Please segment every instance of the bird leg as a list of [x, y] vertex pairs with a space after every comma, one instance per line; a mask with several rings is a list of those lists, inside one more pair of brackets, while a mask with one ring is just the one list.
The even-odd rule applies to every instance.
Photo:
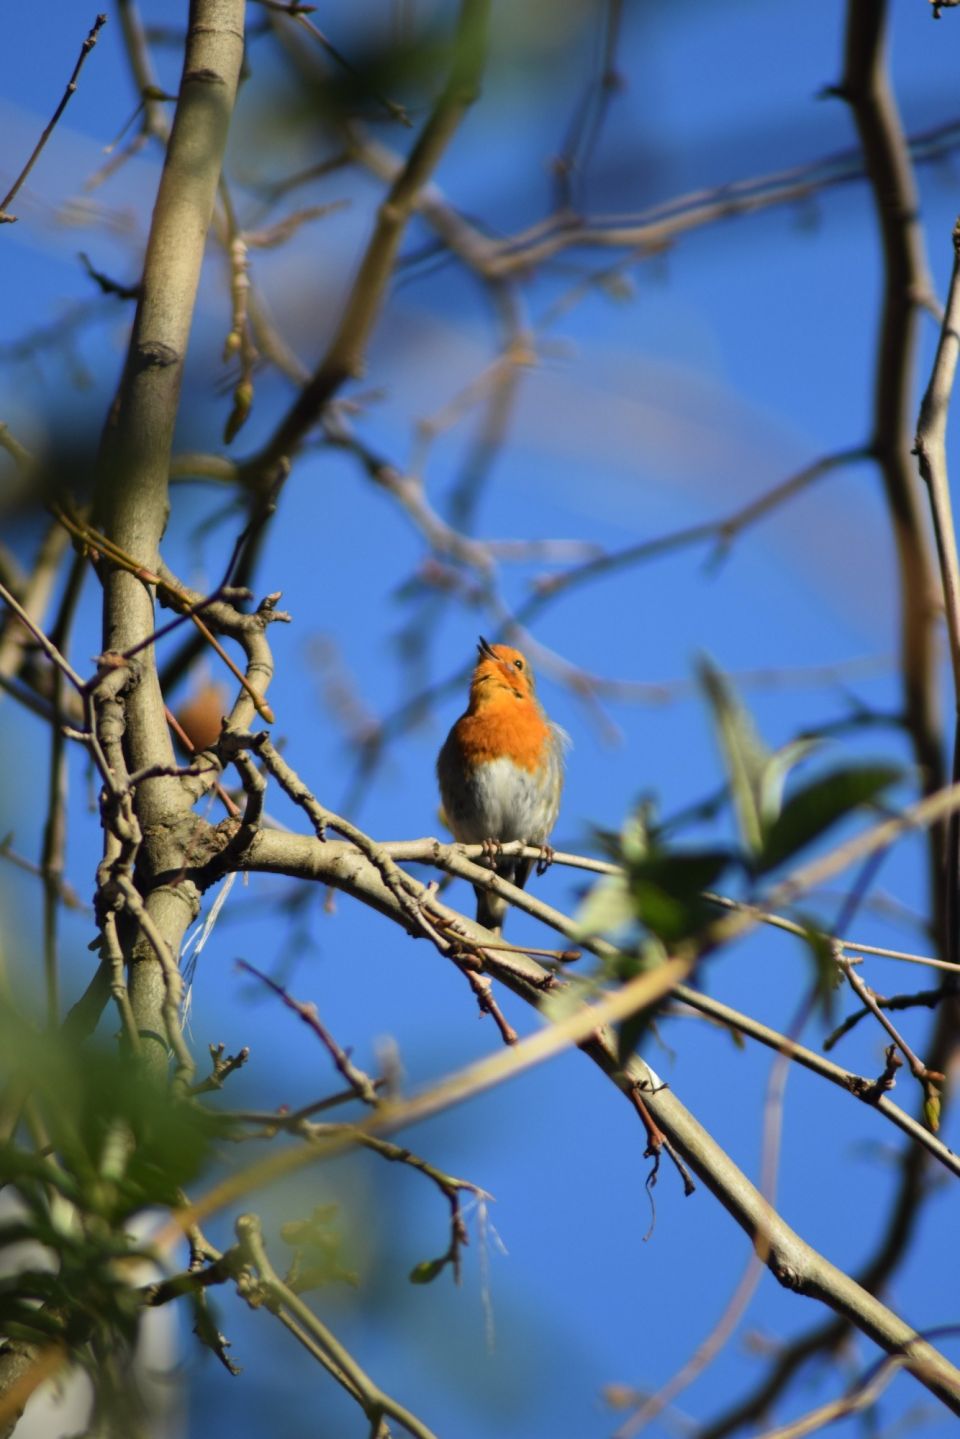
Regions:
[[540, 846], [540, 854], [536, 862], [536, 873], [538, 877], [542, 876], [554, 861], [555, 851], [547, 842]]

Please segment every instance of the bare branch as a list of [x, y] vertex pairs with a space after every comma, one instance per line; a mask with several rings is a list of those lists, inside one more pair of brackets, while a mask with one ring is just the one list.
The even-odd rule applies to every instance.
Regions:
[[[105, 436], [99, 463], [99, 526], [113, 544], [156, 572], [158, 544], [167, 520], [169, 460], [183, 368], [201, 265], [242, 58], [244, 8], [242, 0], [196, 0], [192, 6], [176, 113], [154, 212], [137, 312], [112, 426]], [[159, 943], [154, 947], [145, 926], [135, 949], [131, 974], [131, 1002], [143, 1035], [162, 1035], [171, 997], [167, 971], [159, 955], [169, 953], [175, 965], [184, 932], [197, 911], [198, 896], [182, 884], [153, 889], [143, 911]], [[139, 657], [140, 681], [126, 697], [128, 764], [132, 772], [173, 765], [174, 759], [152, 648]], [[105, 649], [121, 654], [154, 632], [153, 598], [149, 588], [138, 576], [105, 560]], [[171, 818], [191, 805], [180, 779], [161, 774], [137, 788], [136, 806], [147, 840], [144, 857], [149, 873], [180, 869], [179, 845], [169, 844]], [[158, 1068], [166, 1066], [165, 1046], [156, 1046], [152, 1061]]]
[[367, 345], [394, 268], [400, 242], [419, 196], [476, 96], [484, 62], [488, 0], [461, 0], [451, 73], [445, 87], [403, 167], [378, 211], [378, 217], [336, 332], [322, 361], [254, 463], [259, 470], [295, 449], [308, 429], [318, 421], [324, 406], [345, 381], [361, 372]]
[[373, 1084], [368, 1075], [353, 1065], [348, 1054], [336, 1041], [320, 1020], [315, 1004], [299, 1002], [280, 985], [247, 961], [237, 960], [237, 967], [252, 975], [278, 995], [286, 1006], [295, 1012], [320, 1040], [332, 1058], [337, 1069], [354, 1091], [357, 1097], [370, 1106], [375, 1106], [380, 1102]]
[[[871, 997], [876, 1008], [892, 1011], [901, 1011], [919, 1007], [934, 1008], [945, 998], [942, 988], [886, 997], [871, 989]], [[872, 1007], [865, 1005], [860, 1009], [855, 1011], [824, 1039], [823, 1044], [824, 1051], [828, 1052], [863, 1019], [875, 1012]]]
[[[917, 298], [932, 291], [919, 216], [919, 204], [909, 154], [886, 67], [887, 0], [847, 0], [844, 74], [838, 92], [849, 103], [857, 127], [875, 207], [884, 255], [883, 304], [875, 372], [872, 446], [882, 473], [899, 566], [900, 656], [905, 713], [923, 792], [928, 795], [942, 787], [944, 768], [937, 695], [933, 597], [935, 588], [910, 452], [912, 391], [917, 327]], [[929, 832], [932, 914], [938, 919], [941, 956], [949, 958], [944, 902], [945, 826], [932, 826]]]
[[25, 165], [0, 203], [0, 223], [14, 222], [17, 218], [6, 211], [8, 207], [29, 175], [77, 87], [80, 72], [89, 54], [97, 42], [100, 31], [107, 19], [106, 14], [99, 14], [81, 47], [80, 53], [63, 95], [53, 115], [45, 128]]
[[[921, 406], [915, 446], [921, 474], [927, 485], [936, 539], [950, 647], [955, 707], [953, 777], [960, 780], [960, 575], [947, 469], [946, 436], [948, 410], [954, 383], [960, 339], [960, 223], [953, 229], [954, 262], [947, 305], [930, 381]], [[946, 864], [947, 868], [944, 928], [947, 940], [947, 957], [955, 963], [960, 957], [960, 818], [952, 815], [947, 834]]]
[[435, 1435], [417, 1417], [378, 1387], [316, 1314], [279, 1277], [267, 1257], [260, 1221], [256, 1215], [246, 1214], [237, 1219], [236, 1231], [241, 1250], [259, 1281], [257, 1294], [249, 1280], [242, 1280], [239, 1286], [241, 1295], [251, 1302], [262, 1302], [275, 1311], [286, 1311], [297, 1326], [291, 1330], [299, 1337], [302, 1333], [314, 1342], [308, 1346], [330, 1372], [358, 1401], [377, 1432], [383, 1415], [388, 1415], [402, 1424], [415, 1439], [436, 1439]]

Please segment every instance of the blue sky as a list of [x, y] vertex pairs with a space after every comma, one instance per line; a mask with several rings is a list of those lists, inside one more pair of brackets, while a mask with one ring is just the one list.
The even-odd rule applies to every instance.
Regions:
[[[408, 1286], [408, 1269], [446, 1246], [446, 1206], [414, 1176], [363, 1160], [340, 1161], [263, 1200], [268, 1219], [338, 1201], [358, 1291], [323, 1290], [319, 1309], [369, 1371], [443, 1436], [585, 1439], [616, 1427], [599, 1394], [611, 1381], [654, 1387], [672, 1374], [718, 1317], [748, 1258], [747, 1241], [702, 1187], [687, 1201], [668, 1169], [657, 1184], [657, 1225], [650, 1239], [642, 1136], [633, 1115], [580, 1055], [568, 1056], [405, 1136], [421, 1154], [495, 1194], [490, 1219], [507, 1252], [474, 1229], [463, 1285]], [[811, 202], [710, 227], [627, 272], [630, 294], [619, 300], [594, 288], [549, 329], [476, 512], [480, 538], [578, 538], [612, 548], [725, 514], [818, 456], [867, 437], [880, 282], [878, 243], [866, 186], [854, 183]], [[538, 618], [535, 640], [591, 673], [621, 681], [684, 682], [702, 651], [730, 672], [776, 671], [778, 682], [744, 689], [760, 728], [772, 746], [843, 712], [849, 695], [882, 709], [896, 704], [895, 566], [877, 474], [863, 464], [840, 471], [739, 539], [720, 568], [706, 570], [704, 549], [682, 551], [572, 590]], [[743, 0], [725, 5], [628, 6], [618, 64], [624, 80], [584, 184], [585, 205], [596, 212], [633, 212], [679, 194], [813, 161], [854, 142], [843, 104], [817, 96], [841, 69], [842, 7], [823, 3], [787, 8]], [[409, 1086], [422, 1085], [497, 1047], [464, 982], [437, 954], [341, 898], [330, 915], [315, 895], [289, 948], [275, 879], [235, 885], [198, 970], [190, 1025], [196, 1047], [253, 1045], [250, 1066], [231, 1083], [234, 1102], [301, 1103], [334, 1087], [326, 1057], [294, 1018], [233, 967], [238, 957], [279, 973], [369, 1069], [385, 1036], [398, 1046]], [[469, 662], [490, 613], [468, 604], [410, 606], [400, 589], [425, 558], [422, 535], [347, 454], [312, 450], [298, 461], [262, 556], [260, 592], [281, 588], [295, 623], [272, 631], [278, 673], [271, 695], [287, 757], [327, 805], [340, 807], [353, 759], [311, 662], [319, 638], [334, 646], [362, 706], [382, 717], [410, 695], [395, 637], [409, 619], [426, 631], [428, 678], [439, 681]], [[147, 151], [86, 200], [97, 223], [82, 223], [78, 195], [135, 104], [113, 12], [71, 104], [6, 228], [0, 347], [95, 293], [75, 254], [124, 281], [134, 280], [159, 161]], [[436, 177], [453, 203], [503, 232], [537, 221], [550, 205], [545, 165], [591, 72], [593, 12], [572, 0], [559, 6], [498, 7], [490, 78]], [[617, 828], [640, 794], [653, 791], [667, 813], [715, 789], [721, 769], [708, 718], [689, 688], [663, 704], [609, 702], [603, 724], [547, 674], [539, 693], [575, 741], [555, 844], [584, 849], [594, 826]], [[451, 265], [410, 275], [393, 291], [370, 348], [362, 436], [402, 468], [414, 453], [416, 423], [439, 413], [497, 354], [489, 306], [475, 279]], [[789, 1081], [779, 1190], [784, 1217], [844, 1268], [868, 1257], [885, 1222], [894, 1135], [874, 1116], [800, 1071]], [[223, 1293], [220, 1319], [246, 1372], [238, 1381], [197, 1358], [183, 1334], [190, 1432], [364, 1434], [362, 1419], [269, 1324]], [[335, 173], [309, 198], [350, 204], [302, 231], [287, 251], [254, 253], [252, 275], [305, 364], [320, 356], [371, 222], [378, 189]], [[650, 1061], [752, 1178], [757, 1174], [768, 1058], [691, 1018], [674, 1019], [651, 1042]], [[73, 368], [55, 353], [0, 369], [0, 418], [36, 446], [51, 415], [64, 436], [95, 435], [121, 366], [125, 310], [107, 305], [104, 321], [77, 336]], [[92, 12], [55, 0], [7, 16], [0, 165], [11, 176], [57, 100]], [[438, 832], [433, 758], [465, 695], [454, 692], [393, 744], [352, 817], [383, 840]], [[904, 2], [893, 6], [893, 70], [908, 132], [954, 119], [959, 20]], [[809, 973], [800, 947], [762, 933], [728, 951], [700, 977], [711, 993], [782, 1028], [797, 1007]], [[309, 164], [312, 155], [282, 123], [281, 66], [258, 41], [227, 170], [251, 210], [251, 182]], [[957, 1321], [956, 1199], [946, 1186], [935, 1193], [888, 1301], [918, 1327]], [[228, 326], [223, 265], [214, 254], [203, 271], [181, 444], [218, 450], [227, 407], [218, 353]], [[762, 1363], [742, 1346], [745, 1329], [786, 1340], [820, 1316], [765, 1276], [736, 1340], [678, 1408], [698, 1421], [714, 1414], [759, 1376]], [[224, 496], [200, 486], [176, 489], [165, 558], [189, 584], [218, 577], [234, 533], [231, 522], [197, 535]], [[27, 757], [9, 776], [0, 817], [22, 851], [36, 854], [41, 820], [29, 792], [46, 759], [44, 730], [2, 702], [0, 736]], [[943, 295], [959, 198], [951, 160], [919, 172], [932, 269]], [[30, 974], [40, 900], [20, 875], [0, 870], [11, 962]], [[474, 410], [432, 445], [423, 480], [442, 513], [477, 426]], [[85, 896], [92, 886], [88, 781], [78, 760], [71, 778], [70, 878]], [[542, 271], [524, 289], [532, 323], [606, 254], [588, 253]], [[915, 909], [923, 899], [919, 845], [905, 842], [882, 866], [877, 888]], [[347, 52], [388, 21], [386, 5], [317, 17]], [[249, 453], [289, 395], [285, 382], [265, 379], [235, 452]], [[892, 733], [869, 729], [830, 752], [833, 759], [909, 758]], [[924, 937], [865, 909], [853, 928], [865, 942], [924, 949]], [[66, 927], [66, 990], [78, 993], [88, 972], [89, 923], [71, 918]], [[871, 1075], [882, 1067], [883, 1036], [862, 1024], [839, 1060]], [[96, 595], [88, 584], [74, 646], [77, 667], [99, 647]], [[923, 1391], [901, 1376], [880, 1408], [887, 1424], [927, 1404]], [[572, 871], [554, 869], [536, 891], [569, 908], [582, 885]], [[543, 565], [503, 567], [503, 595], [516, 607]], [[864, 660], [844, 684], [811, 684], [804, 669]], [[915, 981], [881, 959], [864, 973], [883, 992]], [[781, 1418], [833, 1391], [826, 1382], [800, 1386]], [[928, 1408], [914, 1432], [946, 1436], [948, 1421]], [[515, 915], [509, 935], [544, 943], [539, 927]], [[922, 387], [937, 333], [928, 323], [918, 375]], [[869, 1344], [854, 1342], [850, 1373], [873, 1362]], [[537, 1021], [507, 997], [508, 1017], [526, 1031]], [[493, 1349], [485, 1343], [485, 1284], [497, 1331]], [[840, 907], [835, 893], [816, 901], [825, 921]], [[297, 824], [285, 801], [272, 794], [271, 811]], [[146, 19], [169, 19], [170, 6], [146, 4]], [[164, 83], [177, 86], [169, 55], [159, 55]], [[904, 1023], [921, 1046], [928, 1017]], [[903, 1078], [896, 1097], [911, 1110], [917, 1101]], [[465, 885], [450, 900], [471, 909]], [[29, 553], [25, 524], [12, 537]]]

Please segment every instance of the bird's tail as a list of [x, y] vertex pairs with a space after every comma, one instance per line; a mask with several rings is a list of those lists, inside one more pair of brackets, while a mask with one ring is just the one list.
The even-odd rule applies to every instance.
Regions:
[[[507, 900], [482, 887], [475, 886], [477, 905], [476, 919], [477, 923], [499, 935], [501, 932], [506, 912], [509, 906]], [[496, 865], [496, 872], [503, 878], [521, 888], [525, 885], [532, 866], [531, 860], [518, 860], [502, 861]]]
[[478, 924], [498, 935], [500, 935], [504, 918], [508, 905], [506, 900], [479, 886], [475, 886], [475, 890], [477, 902], [476, 919]]

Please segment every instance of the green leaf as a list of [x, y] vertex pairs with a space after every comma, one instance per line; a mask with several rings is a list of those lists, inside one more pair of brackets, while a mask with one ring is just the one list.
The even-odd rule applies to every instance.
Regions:
[[655, 801], [649, 796], [644, 796], [626, 819], [618, 832], [595, 826], [590, 828], [594, 843], [606, 857], [616, 863], [631, 863], [642, 859], [649, 850], [651, 834], [655, 828], [656, 814]]
[[620, 983], [625, 983], [642, 973], [658, 968], [668, 957], [668, 949], [656, 935], [650, 934], [635, 948], [628, 950], [619, 950], [616, 955], [604, 961], [605, 966], [611, 978]]
[[657, 838], [662, 841], [668, 835], [674, 831], [689, 827], [696, 824], [703, 824], [714, 820], [723, 810], [728, 798], [728, 791], [726, 784], [702, 800], [694, 802], [666, 818], [657, 825], [655, 832]]
[[622, 857], [620, 833], [598, 826], [590, 826], [590, 837], [592, 844], [604, 857], [615, 863], [619, 863]]
[[703, 906], [694, 901], [680, 899], [652, 883], [640, 882], [634, 892], [638, 916], [647, 929], [668, 945], [688, 935], [702, 924]]
[[335, 1226], [339, 1208], [336, 1203], [317, 1206], [308, 1218], [284, 1222], [280, 1229], [281, 1240], [294, 1250], [285, 1281], [298, 1293], [327, 1286], [334, 1282], [342, 1282], [354, 1287], [358, 1286], [359, 1278], [355, 1271], [345, 1268], [340, 1262], [340, 1254], [343, 1244], [340, 1233]]
[[574, 916], [577, 934], [584, 938], [601, 934], [617, 933], [635, 920], [634, 903], [625, 876], [608, 876], [599, 881], [588, 894]]
[[762, 795], [764, 774], [772, 758], [756, 732], [752, 719], [724, 675], [708, 659], [702, 658], [698, 666], [699, 680], [712, 710], [717, 737], [727, 772], [741, 839], [747, 851], [755, 855], [761, 851], [763, 843]]
[[90, 1208], [115, 1224], [141, 1209], [157, 1204], [176, 1203], [179, 1189], [193, 1179], [206, 1159], [211, 1141], [224, 1130], [224, 1120], [188, 1100], [180, 1100], [152, 1081], [135, 1058], [95, 1044], [80, 1046], [61, 1035], [40, 1034], [9, 1010], [0, 1012], [0, 1065], [8, 1082], [22, 1086], [38, 1110], [60, 1162], [56, 1166], [7, 1146], [0, 1147], [0, 1173], [10, 1169], [54, 1184], [77, 1204]]
[[715, 908], [703, 898], [702, 891], [711, 887], [730, 862], [732, 856], [725, 850], [660, 853], [632, 869], [629, 880], [637, 919], [667, 946], [695, 933], [715, 916]]
[[651, 884], [680, 899], [699, 897], [701, 891], [715, 883], [722, 872], [731, 863], [732, 857], [728, 849], [718, 849], [660, 851], [630, 871], [630, 881]]
[[305, 1247], [310, 1244], [317, 1245], [327, 1242], [330, 1228], [338, 1218], [339, 1206], [336, 1202], [315, 1207], [309, 1218], [286, 1221], [280, 1227], [280, 1236], [283, 1242], [291, 1247]]
[[620, 834], [620, 856], [625, 864], [630, 865], [641, 862], [648, 855], [651, 845], [651, 836], [656, 824], [656, 802], [649, 796], [640, 801], [636, 809], [623, 824]]
[[619, 1064], [624, 1065], [634, 1053], [654, 1018], [658, 1010], [667, 1001], [662, 1001], [655, 1005], [649, 1006], [628, 1017], [617, 1028], [617, 1047]]
[[590, 892], [576, 915], [577, 930], [583, 937], [621, 932], [638, 921], [667, 945], [695, 932], [715, 913], [701, 892], [712, 885], [732, 859], [727, 850], [656, 851], [628, 868], [628, 875], [604, 877]]
[[823, 741], [815, 737], [807, 737], [790, 742], [774, 751], [763, 770], [761, 781], [760, 803], [762, 824], [766, 832], [781, 814], [784, 785], [789, 772], [810, 754], [820, 747]]
[[603, 991], [603, 974], [595, 971], [578, 976], [571, 973], [563, 986], [547, 990], [540, 999], [539, 1010], [545, 1020], [552, 1024], [560, 1023], [576, 1012], [586, 1003], [591, 1003], [600, 997]]
[[818, 838], [837, 822], [861, 805], [870, 802], [901, 777], [900, 771], [892, 766], [875, 765], [843, 768], [822, 776], [791, 795], [774, 824], [769, 828], [762, 854], [758, 857], [758, 866], [761, 872], [769, 871], [793, 856], [797, 851]]

